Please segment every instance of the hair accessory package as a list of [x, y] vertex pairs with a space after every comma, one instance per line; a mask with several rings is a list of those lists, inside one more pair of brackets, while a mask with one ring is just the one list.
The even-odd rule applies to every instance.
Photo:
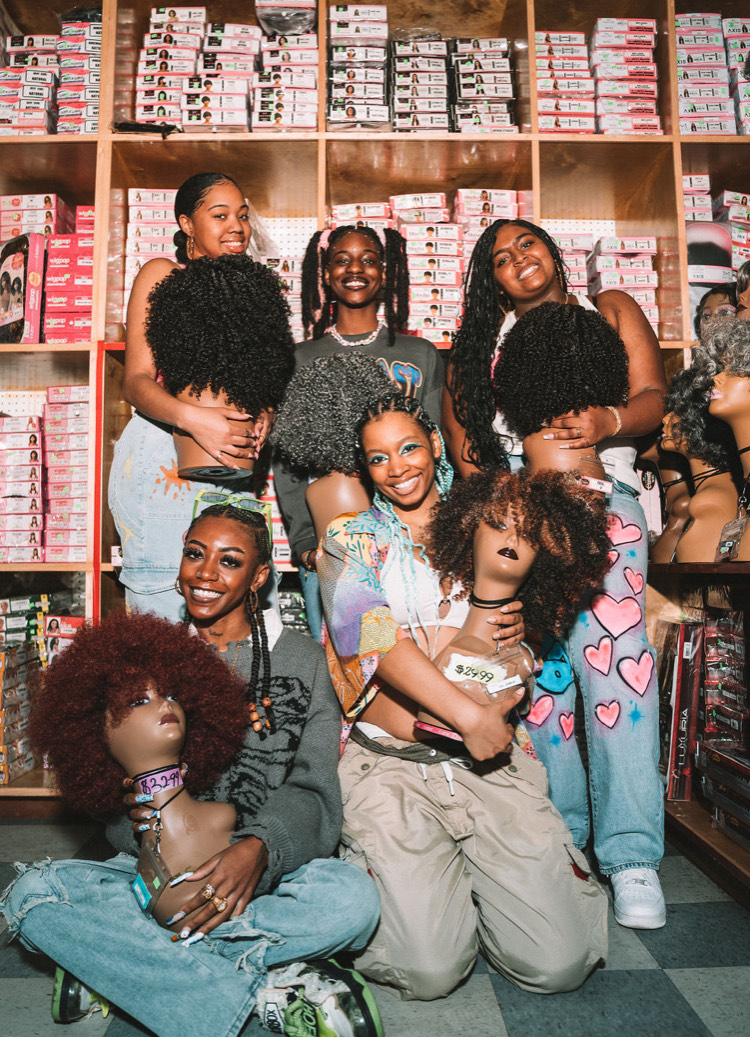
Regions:
[[39, 343], [42, 292], [45, 258], [45, 238], [43, 234], [30, 233], [14, 237], [0, 247], [0, 343]]

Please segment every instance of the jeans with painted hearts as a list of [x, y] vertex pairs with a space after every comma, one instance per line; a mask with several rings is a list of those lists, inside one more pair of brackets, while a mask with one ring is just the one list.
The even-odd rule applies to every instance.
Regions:
[[[566, 642], [547, 638], [543, 673], [538, 677], [534, 703], [526, 721], [537, 753], [549, 772], [551, 799], [570, 827], [577, 847], [586, 846], [593, 821], [594, 850], [602, 872], [607, 875], [634, 866], [657, 868], [663, 855], [663, 787], [659, 773], [658, 691], [655, 664], [656, 652], [648, 641], [645, 628], [647, 529], [643, 510], [630, 489], [616, 482], [609, 510], [612, 566], [601, 590], [579, 614]], [[577, 682], [580, 688], [589, 762], [588, 782], [574, 733]]]

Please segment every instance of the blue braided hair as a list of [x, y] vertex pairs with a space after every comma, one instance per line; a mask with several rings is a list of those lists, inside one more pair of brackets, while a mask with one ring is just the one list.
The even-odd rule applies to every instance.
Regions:
[[[370, 402], [356, 427], [359, 460], [365, 467], [365, 459], [361, 444], [362, 431], [368, 423], [390, 413], [403, 413], [412, 418], [429, 439], [434, 431], [439, 439], [441, 450], [440, 457], [435, 460], [435, 483], [441, 499], [446, 496], [453, 482], [454, 472], [447, 458], [447, 453], [442, 435], [437, 425], [431, 421], [425, 410], [415, 398], [406, 396], [402, 393], [389, 393]], [[414, 557], [415, 550], [428, 569], [432, 569], [424, 544], [415, 542], [408, 527], [397, 515], [392, 501], [385, 497], [379, 490], [375, 490], [372, 503], [382, 514], [394, 545], [398, 551], [400, 568], [407, 596], [407, 611], [411, 635], [417, 641], [415, 622], [425, 631], [427, 627], [421, 615], [414, 591], [416, 576]], [[435, 644], [429, 644], [430, 656], [434, 655]]]

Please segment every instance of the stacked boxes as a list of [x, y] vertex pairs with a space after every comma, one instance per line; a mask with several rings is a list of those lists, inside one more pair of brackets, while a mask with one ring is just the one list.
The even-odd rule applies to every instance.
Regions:
[[[389, 129], [391, 121], [388, 92], [387, 50], [388, 32], [388, 9], [386, 5], [330, 5], [329, 10], [329, 50], [328, 73], [329, 83], [328, 122], [333, 129], [363, 126]], [[431, 58], [420, 57], [414, 72], [418, 77], [414, 84], [423, 82]], [[406, 72], [399, 72], [397, 66], [394, 70], [394, 83], [406, 82]], [[409, 57], [398, 58], [404, 64], [408, 63]]]
[[304, 331], [302, 317], [301, 290], [301, 279], [303, 260], [302, 254], [295, 256], [287, 256], [267, 261], [268, 266], [276, 271], [280, 281], [282, 292], [286, 298], [290, 308], [290, 327], [295, 341], [301, 341], [304, 336]]
[[513, 110], [515, 98], [513, 72], [509, 55], [509, 42], [507, 38], [486, 38], [456, 39], [451, 56], [455, 99], [452, 109], [453, 128], [458, 132], [490, 132], [515, 133], [520, 132], [514, 122]]
[[60, 233], [68, 233], [74, 229], [74, 214], [66, 202], [59, 196], [53, 193], [42, 194], [0, 195], [0, 241], [5, 241], [14, 236], [30, 232], [45, 235]]
[[731, 262], [732, 269], [736, 271], [746, 262], [750, 259], [750, 193], [725, 190], [713, 198], [713, 217], [714, 221], [726, 224], [730, 234], [732, 251]]
[[44, 458], [47, 480], [47, 501], [44, 536], [44, 562], [70, 563], [86, 561], [88, 493], [88, 442], [89, 390], [87, 385], [50, 386], [47, 391], [47, 401], [44, 407]]
[[596, 117], [597, 131], [604, 134], [662, 134], [661, 120], [657, 112], [657, 67], [653, 57], [656, 38], [656, 20], [646, 18], [597, 18], [591, 40], [590, 64], [596, 87]]
[[603, 237], [596, 243], [588, 260], [588, 293], [593, 296], [604, 290], [618, 289], [632, 296], [639, 305], [655, 331], [658, 327], [659, 315], [656, 298], [659, 279], [658, 274], [653, 268], [657, 246], [656, 237]]
[[734, 135], [736, 131], [734, 109], [729, 93], [729, 76], [721, 16], [717, 14], [690, 13], [676, 16], [678, 96], [679, 110], [679, 129], [681, 134], [713, 134]]
[[730, 18], [722, 19], [722, 25], [725, 41], [730, 80], [730, 91], [734, 102], [737, 133], [741, 135], [750, 135], [750, 84], [744, 74], [744, 66], [750, 54], [750, 17], [742, 19]]
[[256, 60], [261, 44], [261, 31], [258, 26], [244, 23], [209, 23], [202, 44], [199, 38], [200, 52], [197, 57], [197, 76], [185, 81], [181, 103], [182, 129], [198, 131], [216, 128], [222, 131], [247, 131], [249, 92]]
[[57, 343], [90, 341], [92, 333], [93, 277], [93, 259], [94, 235], [92, 231], [50, 236], [48, 240], [48, 253], [45, 286], [44, 337], [46, 342]]
[[58, 111], [57, 134], [95, 133], [99, 130], [99, 95], [101, 60], [101, 21], [62, 21], [57, 49], [60, 66], [60, 79], [57, 93]]
[[57, 121], [57, 88], [59, 73], [57, 50], [58, 35], [14, 35], [6, 38], [7, 66], [1, 70], [0, 87], [0, 128], [5, 135], [42, 135], [54, 133]]
[[709, 176], [705, 174], [697, 174], [695, 175], [683, 175], [682, 179], [683, 187], [683, 201], [685, 220], [690, 221], [711, 222], [713, 218]]
[[318, 121], [318, 38], [315, 32], [263, 38], [261, 44], [261, 71], [253, 76], [252, 86], [251, 122], [253, 130], [316, 130]]
[[[33, 678], [40, 665], [38, 646], [34, 643], [12, 644], [0, 644], [0, 785], [5, 785], [33, 769], [38, 762], [31, 750], [26, 732], [32, 707], [33, 691]], [[8, 610], [2, 618], [4, 623], [18, 617], [25, 625], [26, 617], [21, 612], [10, 613], [10, 604], [15, 599], [2, 599]]]
[[444, 131], [450, 128], [450, 120], [448, 98], [447, 43], [441, 39], [394, 40], [392, 44], [392, 64], [394, 77], [393, 104], [393, 125], [395, 130], [417, 131], [422, 130], [435, 130]]
[[569, 289], [574, 292], [585, 293], [588, 289], [588, 262], [589, 256], [593, 249], [593, 235], [584, 233], [558, 234], [553, 235], [568, 271], [567, 281]]
[[595, 116], [595, 84], [590, 72], [588, 61], [588, 50], [585, 34], [579, 31], [555, 32], [540, 30], [535, 33], [536, 57], [537, 110], [539, 131], [544, 132], [558, 132], [591, 134], [596, 131]]
[[148, 27], [139, 50], [136, 77], [135, 122], [182, 124], [181, 101], [185, 79], [195, 76], [197, 69], [197, 57], [206, 20], [206, 7], [190, 8], [152, 8]]
[[45, 474], [42, 464], [43, 431], [41, 419], [36, 415], [0, 417], [0, 562], [16, 563], [43, 562], [44, 501], [43, 497]]

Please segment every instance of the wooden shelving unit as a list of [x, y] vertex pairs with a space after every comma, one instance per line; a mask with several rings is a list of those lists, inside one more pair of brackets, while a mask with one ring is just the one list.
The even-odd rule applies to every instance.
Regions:
[[[114, 133], [113, 120], [122, 117], [121, 88], [132, 60], [123, 50], [127, 31], [137, 39], [146, 29], [152, 0], [104, 0], [99, 132], [94, 136], [4, 138], [0, 154], [0, 193], [56, 191], [73, 204], [96, 204], [94, 310], [93, 341], [64, 347], [40, 345], [0, 346], [4, 386], [11, 389], [38, 388], [70, 381], [91, 386], [89, 512], [89, 544], [85, 566], [24, 566], [24, 573], [41, 582], [69, 570], [85, 572], [87, 613], [91, 618], [123, 606], [110, 556], [117, 537], [106, 504], [106, 486], [114, 443], [128, 416], [122, 404], [122, 326], [113, 306], [122, 287], [123, 204], [127, 187], [173, 188], [193, 173], [209, 169], [225, 170], [243, 186], [261, 217], [314, 217], [321, 227], [332, 204], [382, 200], [394, 192], [440, 190], [452, 195], [458, 187], [492, 187], [534, 191], [534, 221], [614, 219], [620, 233], [656, 235], [659, 244], [661, 343], [669, 369], [680, 366], [693, 337], [687, 279], [687, 246], [681, 209], [682, 173], [710, 173], [715, 188], [750, 190], [750, 171], [744, 137], [679, 137], [674, 16], [696, 7], [683, 0], [507, 0], [503, 5], [463, 0], [438, 5], [428, 0], [388, 0], [391, 34], [420, 25], [450, 36], [504, 35], [513, 40], [520, 135], [327, 132], [323, 84], [317, 132], [172, 135], [163, 140], [156, 134]], [[660, 107], [664, 136], [584, 136], [537, 132], [534, 29], [591, 31], [598, 16], [657, 18]], [[697, 804], [669, 804], [668, 817], [707, 858], [735, 862], [737, 847], [709, 827], [705, 810]], [[26, 32], [56, 33], [67, 0], [6, 0], [11, 13]], [[697, 566], [653, 567], [655, 578], [677, 580], [714, 575], [741, 581], [747, 574], [727, 564], [714, 573]], [[33, 798], [50, 796], [42, 771], [0, 789], [0, 797], [22, 798], [31, 811]], [[246, 0], [206, 0], [212, 21], [253, 20], [253, 5]], [[721, 0], [723, 16], [744, 16], [747, 0]], [[739, 886], [750, 886], [750, 865], [732, 864]], [[319, 0], [318, 29], [325, 40], [327, 3]], [[325, 50], [322, 46], [319, 79], [325, 85]], [[2, 580], [14, 580], [8, 566], [0, 566]]]

